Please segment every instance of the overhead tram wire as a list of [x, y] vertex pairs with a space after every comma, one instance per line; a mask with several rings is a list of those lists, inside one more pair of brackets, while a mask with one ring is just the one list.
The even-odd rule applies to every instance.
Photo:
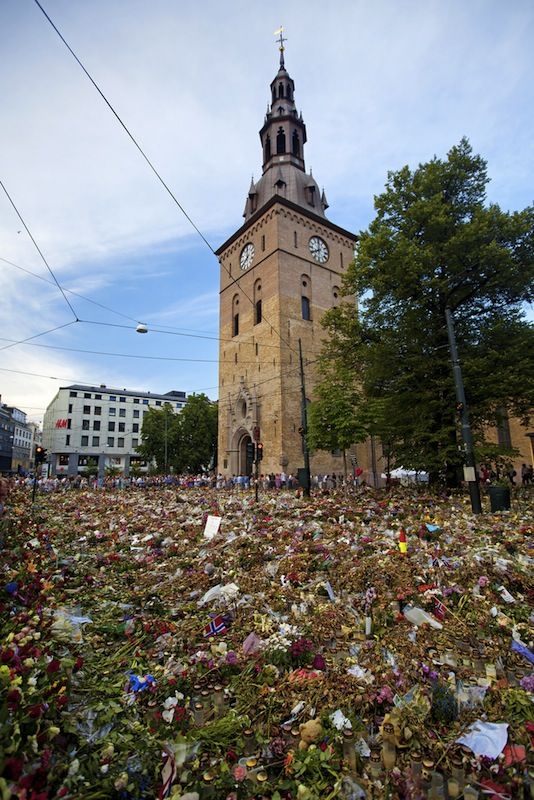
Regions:
[[22, 340], [14, 341], [11, 343], [0, 348], [0, 352], [8, 349], [15, 346], [27, 343], [34, 339], [38, 338], [45, 335], [70, 326], [80, 321], [77, 319], [57, 326], [53, 328], [37, 334], [33, 335]]
[[[137, 149], [140, 154], [160, 183], [211, 252], [215, 256], [215, 251], [207, 239], [184, 208], [133, 135], [84, 65], [70, 46], [57, 27], [38, 0], [33, 0], [84, 73]], [[298, 352], [282, 336], [282, 334], [264, 317], [264, 319], [279, 338], [282, 343], [295, 353]], [[238, 282], [242, 276], [233, 279], [230, 270], [219, 261], [225, 271], [232, 280], [228, 288]], [[254, 300], [240, 287], [245, 298], [254, 306]]]
[[0, 180], [0, 185], [2, 188], [19, 219], [52, 277], [57, 287], [61, 293], [70, 310], [74, 317], [76, 322], [78, 321], [78, 317], [74, 309], [63, 290], [50, 266], [23, 218], [1, 179]]
[[[100, 380], [89, 380], [86, 378], [77, 378], [53, 376], [27, 371], [18, 370], [4, 367], [0, 367], [0, 371], [58, 381], [83, 385], [102, 389], [102, 393], [111, 393], [114, 391], [121, 391], [116, 387], [101, 387]], [[275, 375], [260, 381], [256, 381], [254, 385], [259, 386], [274, 380], [278, 380], [282, 377], [293, 374], [299, 370], [299, 366], [291, 369], [280, 371]], [[212, 386], [198, 388], [191, 390], [185, 390], [188, 395], [194, 394], [211, 390], [218, 389], [218, 386]], [[148, 394], [143, 390], [139, 390], [139, 394]], [[316, 362], [308, 361], [307, 366]], [[220, 404], [220, 400], [215, 401]], [[128, 390], [135, 392], [134, 390]]]
[[[92, 350], [55, 345], [47, 345], [30, 342], [21, 342], [0, 337], [0, 341], [5, 341], [12, 342], [13, 345], [25, 344], [35, 347], [96, 355], [100, 355], [127, 358], [135, 358], [147, 360], [170, 361], [200, 363], [224, 363], [233, 364], [233, 360], [220, 361], [219, 359], [201, 359], [177, 357], [172, 357], [148, 355], [122, 353]], [[256, 360], [250, 361], [240, 360], [239, 364], [270, 364], [270, 361], [264, 361], [260, 362]]]

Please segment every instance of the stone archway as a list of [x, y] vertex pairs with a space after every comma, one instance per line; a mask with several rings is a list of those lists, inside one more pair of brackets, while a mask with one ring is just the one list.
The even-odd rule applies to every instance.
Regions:
[[243, 475], [251, 475], [253, 470], [253, 460], [247, 453], [248, 446], [253, 442], [249, 434], [244, 434], [239, 443], [239, 450], [238, 454], [239, 458], [239, 470], [238, 474]]

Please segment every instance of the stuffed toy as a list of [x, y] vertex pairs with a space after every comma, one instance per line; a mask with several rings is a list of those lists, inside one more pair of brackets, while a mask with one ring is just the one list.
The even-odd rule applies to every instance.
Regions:
[[323, 735], [323, 729], [321, 723], [318, 719], [313, 719], [299, 725], [300, 736], [299, 749], [302, 750], [307, 750], [311, 744], [316, 742]]

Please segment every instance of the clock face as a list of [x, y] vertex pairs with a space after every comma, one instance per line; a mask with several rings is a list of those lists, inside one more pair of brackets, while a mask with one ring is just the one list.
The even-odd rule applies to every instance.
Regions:
[[320, 263], [324, 263], [328, 260], [329, 254], [328, 247], [324, 240], [316, 236], [312, 236], [309, 241], [309, 249], [311, 254], [316, 261]]
[[244, 270], [248, 269], [251, 265], [253, 260], [255, 251], [253, 243], [247, 243], [244, 247], [241, 253], [240, 258], [240, 269]]

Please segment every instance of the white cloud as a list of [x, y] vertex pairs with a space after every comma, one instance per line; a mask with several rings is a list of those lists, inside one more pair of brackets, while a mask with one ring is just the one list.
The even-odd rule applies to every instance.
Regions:
[[[335, 0], [328, 6], [318, 0], [275, 1], [267, 6], [238, 0], [208, 0], [196, 6], [167, 0], [77, 3], [47, 0], [45, 8], [153, 161], [176, 196], [215, 248], [242, 223], [241, 214], [251, 174], [259, 178], [261, 155], [258, 135], [279, 58], [272, 33], [283, 21], [287, 36], [286, 65], [296, 84], [296, 99], [307, 125], [306, 163], [328, 195], [330, 220], [353, 230], [366, 226], [372, 216], [372, 197], [384, 186], [387, 170], [441, 156], [466, 133], [489, 163], [490, 197], [507, 208], [519, 208], [533, 201], [527, 176], [534, 171], [531, 141], [533, 97], [531, 43], [534, 37], [534, 10], [528, 0], [505, 4], [495, 0], [451, 0], [447, 2]], [[176, 326], [212, 328], [218, 309], [218, 264], [164, 190], [35, 5], [5, 0], [0, 11], [0, 90], [2, 109], [0, 176], [59, 279], [69, 287], [129, 315]], [[23, 338], [68, 320], [71, 314], [57, 290], [0, 263], [0, 310], [4, 335]], [[129, 331], [78, 326], [45, 339], [101, 349], [103, 344], [201, 356], [202, 351], [168, 337], [141, 345]], [[9, 203], [0, 190], [0, 256], [50, 277]], [[59, 355], [47, 358], [14, 348], [0, 352], [0, 367], [16, 362], [49, 364], [52, 370], [110, 380], [114, 372], [104, 360]], [[162, 368], [129, 364], [119, 373], [122, 385], [152, 388], [182, 380], [194, 388], [203, 385], [201, 371], [164, 372]], [[25, 397], [22, 380], [0, 372], [3, 397]], [[28, 384], [27, 397], [46, 405], [53, 393], [44, 383]], [[77, 300], [73, 305], [91, 319], [118, 320]]]

